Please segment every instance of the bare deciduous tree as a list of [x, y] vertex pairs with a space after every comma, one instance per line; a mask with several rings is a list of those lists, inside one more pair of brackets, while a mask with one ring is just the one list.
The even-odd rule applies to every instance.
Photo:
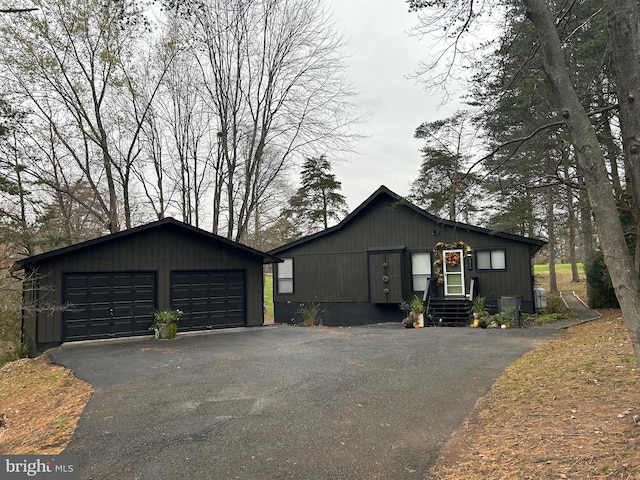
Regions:
[[[36, 1], [37, 12], [27, 15], [0, 17], [0, 57], [7, 76], [25, 104], [29, 105], [42, 128], [44, 134], [53, 136], [59, 157], [68, 157], [99, 200], [92, 212], [113, 232], [120, 230], [122, 218], [128, 228], [132, 223], [131, 188], [132, 167], [139, 154], [139, 141], [142, 124], [155, 94], [159, 80], [146, 92], [139, 91], [136, 66], [141, 59], [141, 33], [147, 28], [138, 1], [74, 2], [66, 0], [52, 2]], [[52, 188], [61, 189], [63, 185], [52, 185]]]
[[144, 153], [142, 161], [135, 170], [148, 201], [158, 218], [163, 218], [166, 214], [177, 210], [185, 222], [200, 227], [210, 209], [209, 196], [218, 196], [224, 180], [224, 169], [219, 167], [217, 151], [217, 133], [215, 117], [203, 94], [204, 89], [193, 45], [178, 19], [170, 17], [163, 27], [163, 35], [159, 36], [149, 68], [163, 68], [168, 58], [172, 58], [144, 127]]
[[[35, 12], [0, 17], [0, 76], [13, 93], [17, 104], [27, 107], [33, 128], [22, 130], [24, 150], [28, 150], [26, 170], [38, 183], [49, 218], [65, 219], [69, 239], [74, 228], [72, 216], [102, 232], [132, 226], [152, 215], [160, 218], [178, 211], [184, 221], [200, 226], [212, 216], [212, 230], [241, 241], [250, 230], [266, 222], [261, 218], [287, 168], [311, 152], [344, 150], [355, 136], [351, 128], [355, 122], [350, 91], [345, 82], [340, 39], [320, 3], [310, 0], [181, 0], [152, 20], [144, 0], [89, 0], [82, 2], [33, 0]], [[150, 48], [155, 40], [161, 48]], [[50, 209], [60, 209], [58, 217]]]
[[[313, 148], [323, 150], [344, 149], [350, 136], [349, 127], [352, 122], [350, 99], [352, 93], [346, 86], [341, 54], [342, 43], [321, 4], [312, 0], [215, 0], [208, 3], [180, 2], [183, 9], [191, 8], [185, 16], [192, 20], [196, 37], [204, 49], [204, 54], [198, 56], [209, 103], [216, 116], [220, 142], [219, 153], [226, 170], [224, 198], [214, 196], [214, 231], [219, 223], [226, 222], [226, 236], [240, 240], [246, 232], [252, 216], [265, 192], [266, 180], [278, 175], [297, 155], [302, 156]], [[225, 218], [221, 216], [223, 203], [226, 207]]]

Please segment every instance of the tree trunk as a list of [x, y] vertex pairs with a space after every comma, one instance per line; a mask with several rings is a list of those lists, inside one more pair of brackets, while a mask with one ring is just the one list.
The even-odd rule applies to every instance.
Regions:
[[[569, 258], [572, 274], [572, 282], [579, 282], [580, 278], [577, 265], [576, 246], [576, 218], [573, 194], [573, 190], [571, 186], [567, 185], [566, 189], [567, 191], [567, 201], [568, 223], [569, 237], [568, 242]], [[569, 176], [568, 167], [565, 164], [565, 178], [568, 182]]]
[[546, 207], [547, 239], [548, 262], [549, 270], [549, 291], [552, 295], [558, 293], [557, 281], [555, 264], [556, 258], [556, 243], [555, 236], [554, 213], [554, 200], [552, 187], [546, 187]]
[[[533, 22], [540, 41], [543, 58], [543, 69], [562, 116], [565, 120], [575, 148], [578, 162], [584, 176], [587, 191], [594, 215], [604, 257], [630, 335], [636, 358], [640, 361], [640, 280], [635, 271], [633, 259], [628, 250], [611, 185], [605, 165], [605, 159], [594, 129], [575, 91], [565, 62], [561, 44], [555, 25], [543, 0], [524, 0], [528, 17]], [[609, 46], [611, 50], [631, 48], [631, 45], [617, 45], [614, 37]], [[616, 0], [608, 3], [635, 3], [635, 0]], [[635, 63], [633, 68], [637, 69], [639, 63]]]
[[[633, 217], [637, 224], [640, 217], [640, 78], [638, 74], [640, 62], [640, 19], [638, 11], [638, 4], [636, 0], [605, 0], [604, 6], [608, 22], [609, 47], [608, 51], [619, 103], [620, 127], [623, 144], [625, 160], [629, 166], [631, 192], [633, 197]], [[636, 244], [635, 269], [637, 274], [640, 268], [640, 254]], [[638, 226], [635, 231], [640, 232]]]
[[578, 267], [577, 263], [576, 246], [576, 223], [575, 210], [572, 201], [570, 199], [569, 212], [569, 258], [572, 274], [572, 279], [571, 281], [575, 283], [580, 282], [580, 276]]
[[[590, 263], [593, 259], [595, 254], [593, 224], [592, 213], [585, 187], [579, 190], [578, 206], [580, 217], [580, 225], [582, 249], [582, 254], [581, 258], [583, 263]], [[584, 184], [584, 179], [578, 167], [578, 182], [582, 187]], [[587, 289], [589, 288], [587, 283]]]
[[[620, 154], [620, 150], [615, 141], [611, 127], [611, 122], [612, 112], [607, 111], [602, 114], [601, 125], [602, 132], [601, 136], [604, 147], [605, 147], [606, 157], [608, 161], [611, 174], [611, 179], [616, 197], [622, 198], [623, 190], [618, 167], [618, 162]], [[607, 107], [608, 103], [602, 90], [601, 82], [598, 86], [598, 107], [603, 108]]]
[[118, 209], [118, 200], [112, 168], [112, 160], [106, 146], [103, 149], [103, 163], [105, 170], [105, 175], [107, 186], [109, 203], [108, 220], [109, 222], [107, 226], [109, 229], [110, 233], [115, 233], [120, 230]]
[[[585, 188], [580, 188], [578, 200], [578, 207], [580, 218], [580, 225], [582, 249], [582, 253], [581, 257], [583, 264], [591, 264], [595, 254], [593, 225], [592, 216], [592, 212], [586, 192]], [[592, 291], [588, 281], [586, 284], [586, 295], [588, 299]], [[581, 186], [585, 183], [578, 167], [578, 181]]]

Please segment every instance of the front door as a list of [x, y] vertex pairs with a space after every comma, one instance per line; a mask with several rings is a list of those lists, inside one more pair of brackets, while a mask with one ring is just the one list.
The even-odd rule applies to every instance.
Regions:
[[445, 296], [465, 296], [465, 287], [464, 270], [463, 266], [464, 262], [463, 253], [464, 253], [462, 249], [452, 249], [450, 250], [443, 250], [443, 262], [444, 284], [444, 290]]

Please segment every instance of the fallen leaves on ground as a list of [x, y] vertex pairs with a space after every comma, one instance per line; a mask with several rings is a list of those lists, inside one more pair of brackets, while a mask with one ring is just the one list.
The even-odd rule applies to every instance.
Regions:
[[527, 354], [508, 368], [443, 449], [427, 478], [455, 480], [492, 479], [594, 479], [599, 478], [640, 479], [640, 425], [635, 424], [640, 418], [640, 399], [639, 395], [640, 373], [630, 341], [629, 335], [618, 310], [610, 310], [600, 319], [570, 328], [562, 338], [551, 342]]
[[92, 386], [74, 377], [70, 371], [60, 366], [52, 365], [44, 355], [34, 359], [22, 359], [6, 364], [0, 371], [0, 454], [59, 454], [65, 448], [74, 432], [79, 418], [92, 392]]

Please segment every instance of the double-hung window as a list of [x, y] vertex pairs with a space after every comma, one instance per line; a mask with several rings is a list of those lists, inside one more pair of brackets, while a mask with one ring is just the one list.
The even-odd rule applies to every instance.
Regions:
[[476, 251], [476, 270], [506, 270], [506, 251], [503, 249], [494, 249], [490, 250], [480, 250]]
[[282, 294], [293, 293], [293, 258], [283, 258], [284, 262], [277, 264], [277, 289], [278, 293]]
[[411, 255], [412, 281], [412, 290], [415, 292], [425, 292], [427, 281], [431, 276], [432, 270], [431, 272], [432, 264], [430, 252], [412, 252]]

